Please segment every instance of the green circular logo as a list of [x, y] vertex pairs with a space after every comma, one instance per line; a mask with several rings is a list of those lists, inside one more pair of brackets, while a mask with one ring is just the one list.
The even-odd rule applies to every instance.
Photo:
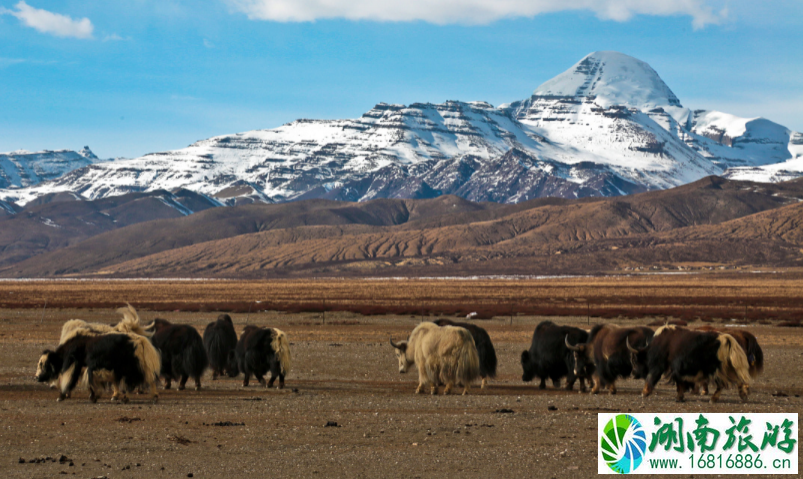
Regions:
[[639, 421], [631, 415], [620, 414], [616, 416], [605, 425], [600, 441], [600, 446], [603, 459], [612, 470], [618, 473], [627, 474], [635, 470], [641, 465], [646, 447], [646, 434]]

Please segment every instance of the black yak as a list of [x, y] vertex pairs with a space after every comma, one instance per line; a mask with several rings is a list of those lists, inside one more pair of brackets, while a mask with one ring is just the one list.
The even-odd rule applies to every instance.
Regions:
[[237, 337], [231, 317], [227, 314], [221, 314], [215, 322], [209, 323], [204, 332], [203, 339], [212, 373], [212, 379], [215, 380], [219, 375], [236, 373], [236, 367], [234, 372], [229, 367], [232, 363], [237, 342]]
[[459, 322], [454, 322], [448, 319], [439, 319], [434, 322], [440, 326], [448, 326], [446, 325], [461, 327], [469, 331], [473, 337], [479, 358], [480, 376], [482, 379], [481, 388], [485, 388], [487, 384], [487, 378], [492, 378], [496, 377], [497, 367], [497, 358], [495, 350], [490, 338], [486, 330], [478, 326], [472, 324]]
[[61, 393], [58, 400], [63, 400], [76, 384], [82, 368], [86, 366], [86, 378], [90, 393], [90, 400], [95, 403], [99, 397], [104, 385], [110, 383], [114, 392], [111, 400], [120, 400], [124, 403], [129, 402], [125, 391], [143, 387], [150, 387], [155, 402], [159, 399], [155, 384], [160, 368], [160, 359], [159, 354], [147, 338], [133, 333], [112, 333], [96, 336], [75, 334], [54, 351], [45, 350], [40, 358], [37, 370], [37, 380], [41, 382], [49, 381], [60, 374], [62, 378]]
[[[283, 389], [285, 377], [289, 372], [291, 359], [289, 342], [284, 332], [274, 328], [262, 328], [254, 326], [246, 326], [243, 331], [237, 344], [235, 350], [236, 363], [230, 366], [237, 369], [229, 372], [230, 375], [238, 370], [244, 373], [243, 387], [248, 387], [251, 375], [255, 376], [259, 383], [271, 388], [277, 376], [279, 380], [279, 389]], [[266, 383], [263, 376], [269, 372], [271, 373], [270, 380]]]
[[183, 390], [188, 379], [192, 377], [195, 383], [195, 390], [201, 390], [201, 378], [208, 365], [208, 361], [202, 338], [194, 326], [173, 324], [163, 319], [156, 319], [145, 329], [153, 332], [151, 340], [162, 356], [161, 369], [161, 374], [165, 381], [165, 389], [170, 389], [173, 380], [179, 381], [178, 389]]
[[526, 382], [530, 381], [536, 377], [540, 378], [539, 388], [543, 390], [546, 386], [545, 382], [547, 378], [551, 379], [555, 387], [559, 387], [561, 378], [567, 377], [566, 390], [572, 390], [575, 381], [579, 379], [581, 392], [585, 391], [584, 379], [590, 379], [591, 371], [587, 370], [575, 372], [573, 351], [566, 347], [566, 337], [571, 344], [583, 343], [587, 341], [588, 333], [580, 328], [565, 326], [559, 326], [550, 321], [543, 321], [537, 325], [533, 335], [530, 350], [521, 352], [521, 363], [523, 370], [522, 380]]
[[[590, 393], [597, 394], [601, 388], [607, 387], [611, 395], [616, 393], [615, 381], [619, 378], [629, 378], [633, 370], [631, 355], [628, 345], [645, 346], [652, 338], [654, 333], [652, 329], [645, 327], [620, 327], [613, 325], [597, 325], [590, 331], [587, 343], [571, 344], [566, 337], [566, 346], [574, 352], [575, 372], [592, 369], [593, 373], [594, 385]], [[637, 376], [636, 379], [644, 379]]]
[[464, 328], [453, 326], [439, 326], [433, 323], [422, 322], [412, 332], [407, 340], [394, 343], [391, 337], [390, 344], [394, 347], [399, 364], [399, 373], [405, 373], [411, 365], [417, 365], [419, 376], [419, 384], [416, 390], [416, 394], [420, 393], [426, 385], [430, 386], [431, 394], [436, 395], [438, 386], [445, 385], [444, 394], [448, 394], [455, 385], [462, 384], [464, 388], [462, 395], [467, 394], [471, 382], [479, 376], [479, 359], [474, 341], [470, 333]]
[[713, 379], [717, 387], [709, 402], [714, 403], [719, 399], [722, 389], [731, 384], [736, 384], [742, 401], [747, 401], [750, 379], [748, 359], [743, 350], [734, 337], [728, 334], [713, 332], [693, 331], [675, 326], [663, 326], [656, 331], [653, 339], [648, 346], [639, 348], [629, 345], [635, 368], [639, 375], [646, 378], [642, 396], [647, 398], [653, 391], [655, 386], [664, 374], [668, 374], [670, 381], [675, 383], [677, 388], [677, 402], [683, 402], [686, 390], [693, 388], [696, 383]]

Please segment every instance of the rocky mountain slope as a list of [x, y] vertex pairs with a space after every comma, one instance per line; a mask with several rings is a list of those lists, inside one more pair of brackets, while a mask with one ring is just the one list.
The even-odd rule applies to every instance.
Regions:
[[0, 153], [0, 189], [29, 187], [40, 183], [58, 178], [69, 172], [102, 161], [86, 146], [80, 151], [65, 150], [30, 152], [22, 150], [6, 153]]
[[[187, 190], [171, 192], [157, 190], [145, 193], [135, 193], [89, 201], [72, 193], [55, 193], [40, 197], [26, 204], [24, 208], [15, 207], [14, 214], [0, 215], [0, 268], [46, 252], [58, 250], [76, 244], [102, 233], [138, 223], [161, 219], [182, 217], [220, 205], [203, 196]], [[149, 241], [147, 237], [139, 236], [138, 242]], [[103, 248], [108, 249], [112, 244]]]
[[768, 120], [739, 118], [720, 112], [687, 109], [653, 69], [644, 62], [617, 52], [594, 52], [563, 73], [539, 86], [529, 98], [497, 107], [484, 102], [415, 103], [407, 106], [380, 103], [356, 120], [298, 120], [271, 130], [259, 130], [210, 138], [178, 150], [146, 155], [140, 158], [85, 166], [47, 183], [0, 192], [0, 200], [24, 204], [43, 194], [68, 191], [93, 199], [147, 190], [185, 188], [233, 205], [254, 202], [268, 203], [317, 198], [353, 201], [364, 201], [379, 198], [430, 198], [450, 193], [470, 200], [514, 203], [547, 196], [567, 198], [614, 196], [679, 186], [713, 174], [736, 178], [775, 181], [797, 177], [803, 169], [803, 136]]
[[803, 213], [803, 180], [774, 184], [734, 181], [710, 177], [681, 187], [615, 198], [537, 199], [510, 205], [472, 203], [450, 195], [421, 200], [375, 200], [359, 203], [312, 200], [271, 205], [259, 204], [206, 210], [190, 216], [139, 223], [97, 235], [83, 242], [1, 267], [0, 275], [8, 277], [89, 276], [273, 277], [290, 275], [503, 274], [589, 273], [629, 268], [695, 263], [713, 266], [742, 264], [794, 266], [802, 261], [800, 235], [793, 232]]

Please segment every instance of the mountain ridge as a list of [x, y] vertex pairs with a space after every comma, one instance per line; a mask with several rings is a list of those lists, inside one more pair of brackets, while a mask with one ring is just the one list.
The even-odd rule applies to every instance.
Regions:
[[[421, 200], [381, 199], [358, 203], [319, 200], [210, 209], [193, 215], [140, 223], [109, 231], [67, 247], [35, 256], [0, 268], [0, 277], [105, 276], [260, 277], [264, 276], [338, 274], [376, 275], [388, 271], [409, 271], [413, 274], [519, 274], [528, 269], [584, 274], [652, 264], [650, 250], [663, 262], [673, 262], [673, 253], [698, 262], [740, 264], [768, 255], [766, 264], [777, 265], [786, 260], [793, 267], [799, 259], [800, 237], [761, 235], [759, 228], [748, 228], [752, 217], [803, 203], [803, 180], [774, 184], [743, 182], [710, 177], [677, 188], [612, 198], [559, 199], [541, 198], [510, 205], [469, 202], [453, 195]], [[741, 234], [733, 238], [718, 226], [742, 219]], [[738, 245], [732, 252], [716, 249], [732, 243]], [[699, 251], [688, 245], [701, 244]]]
[[[211, 137], [179, 150], [149, 154], [139, 158], [85, 166], [50, 181], [32, 187], [0, 190], [0, 199], [22, 205], [44, 194], [69, 191], [91, 199], [156, 189], [186, 188], [231, 206], [255, 202], [273, 203], [316, 198], [363, 201], [379, 198], [429, 198], [452, 193], [474, 201], [517, 202], [541, 196], [565, 197], [610, 196], [675, 187], [711, 175], [775, 181], [803, 175], [803, 136], [768, 120], [739, 118], [724, 113], [687, 109], [647, 63], [617, 52], [592, 52], [566, 71], [539, 86], [529, 98], [495, 107], [485, 102], [414, 103], [409, 105], [379, 103], [359, 118], [347, 120], [296, 120], [278, 128]], [[785, 163], [780, 174], [766, 169]]]

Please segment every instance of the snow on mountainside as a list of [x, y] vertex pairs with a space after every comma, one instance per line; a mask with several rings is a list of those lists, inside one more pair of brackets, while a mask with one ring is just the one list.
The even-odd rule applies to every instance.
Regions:
[[17, 188], [33, 186], [41, 182], [57, 178], [68, 172], [100, 161], [87, 146], [80, 151], [65, 150], [32, 152], [21, 150], [8, 153], [0, 153], [0, 188]]
[[620, 195], [681, 185], [711, 175], [720, 175], [743, 168], [763, 169], [782, 163], [801, 170], [793, 160], [803, 148], [800, 135], [767, 120], [738, 118], [724, 113], [686, 109], [653, 69], [644, 62], [617, 52], [594, 52], [563, 73], [539, 86], [528, 99], [496, 107], [484, 102], [415, 103], [408, 106], [380, 103], [356, 120], [298, 120], [270, 130], [259, 130], [210, 138], [178, 150], [151, 154], [131, 160], [86, 165], [57, 179], [25, 188], [0, 191], [0, 198], [22, 204], [49, 192], [71, 191], [92, 199], [139, 191], [184, 188], [213, 197], [222, 203], [277, 202], [314, 198], [363, 201], [375, 198], [425, 198], [449, 193], [476, 201], [516, 202], [543, 196], [575, 197]]

